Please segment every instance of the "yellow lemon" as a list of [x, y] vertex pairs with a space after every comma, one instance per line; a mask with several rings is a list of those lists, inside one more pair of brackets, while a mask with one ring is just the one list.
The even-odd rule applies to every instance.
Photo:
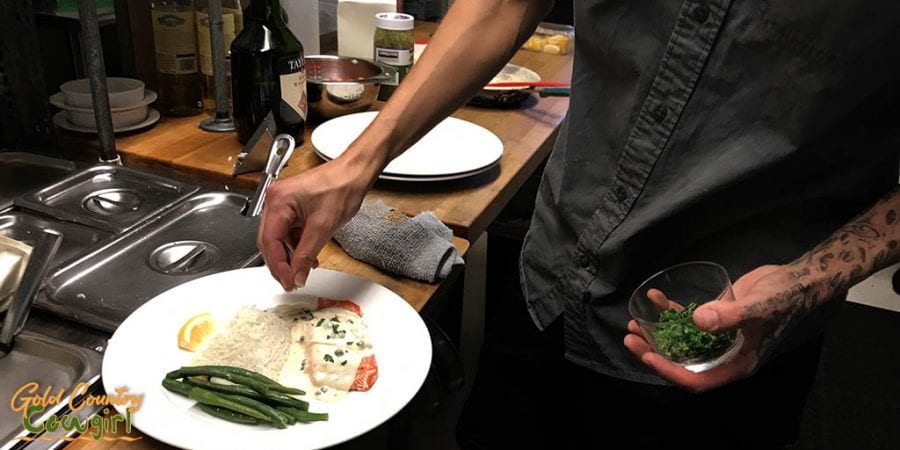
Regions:
[[195, 351], [204, 340], [215, 331], [216, 323], [211, 313], [202, 313], [194, 316], [187, 320], [180, 330], [178, 337], [178, 347], [185, 350], [191, 351]]

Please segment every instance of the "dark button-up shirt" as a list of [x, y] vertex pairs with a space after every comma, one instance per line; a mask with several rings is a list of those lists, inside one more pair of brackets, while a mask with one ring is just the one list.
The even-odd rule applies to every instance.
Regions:
[[[645, 278], [668, 265], [691, 260], [710, 260], [726, 266], [733, 279], [760, 265], [784, 263], [796, 258], [898, 183], [898, 158], [896, 105], [900, 73], [900, 1], [785, 0], [637, 1], [575, 0], [576, 47], [570, 110], [544, 174], [522, 256], [523, 289], [534, 321], [541, 328], [564, 314], [568, 359], [608, 375], [650, 383], [663, 383], [630, 354], [622, 343], [629, 318], [626, 305], [630, 292]], [[819, 331], [821, 320], [813, 316], [784, 341], [782, 350]]]

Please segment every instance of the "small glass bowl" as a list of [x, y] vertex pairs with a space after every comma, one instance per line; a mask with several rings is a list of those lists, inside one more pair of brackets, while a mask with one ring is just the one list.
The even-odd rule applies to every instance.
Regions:
[[678, 317], [663, 317], [677, 315], [669, 311], [692, 310], [707, 302], [718, 300], [734, 301], [732, 286], [727, 271], [716, 263], [698, 261], [679, 264], [663, 270], [644, 281], [630, 297], [628, 307], [630, 314], [640, 327], [646, 340], [655, 352], [693, 372], [701, 372], [720, 365], [736, 354], [742, 345], [743, 337], [739, 330], [711, 334], [698, 330], [689, 314], [683, 313]]

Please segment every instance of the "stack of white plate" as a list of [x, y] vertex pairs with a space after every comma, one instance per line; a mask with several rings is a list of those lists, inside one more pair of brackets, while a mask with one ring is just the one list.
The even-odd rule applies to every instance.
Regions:
[[[149, 106], [157, 97], [156, 93], [146, 88], [142, 81], [136, 79], [109, 77], [107, 83], [114, 131], [118, 133], [140, 129], [156, 123], [160, 117], [159, 112]], [[72, 131], [91, 133], [96, 133], [96, 128], [91, 91], [88, 79], [76, 79], [61, 84], [61, 91], [50, 97], [50, 103], [62, 110], [52, 117], [58, 127]]]
[[[503, 152], [503, 143], [494, 133], [474, 123], [450, 117], [441, 122], [405, 152], [389, 163], [379, 178], [388, 180], [422, 182], [448, 181], [470, 177], [489, 171], [500, 162]], [[379, 112], [372, 111], [342, 116], [328, 121], [318, 126], [313, 132], [311, 138], [316, 154], [325, 161], [339, 157], [374, 119]]]

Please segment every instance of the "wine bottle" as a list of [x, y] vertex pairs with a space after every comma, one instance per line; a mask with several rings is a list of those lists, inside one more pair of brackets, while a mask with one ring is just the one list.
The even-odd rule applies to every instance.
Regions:
[[304, 130], [307, 113], [306, 74], [303, 48], [296, 36], [291, 33], [286, 24], [282, 7], [278, 0], [253, 0], [244, 13], [244, 27], [231, 44], [233, 114], [239, 140], [243, 143], [247, 141], [268, 113], [272, 111], [279, 133], [287, 133], [300, 140]]
[[200, 73], [198, 68], [194, 8], [193, 0], [152, 0], [151, 5], [151, 13], [156, 59], [157, 84], [159, 97], [158, 102], [162, 114], [174, 116], [187, 116], [199, 114], [202, 110], [202, 98]]
[[[206, 102], [212, 107], [212, 101], [215, 97], [214, 90], [214, 83], [212, 53], [209, 24], [208, 5], [209, 0], [197, 0], [197, 37], [200, 68], [203, 81], [203, 98], [210, 100]], [[223, 32], [225, 49], [226, 69], [226, 82], [228, 93], [229, 105], [231, 102], [231, 90], [230, 47], [231, 43], [243, 27], [243, 12], [240, 0], [222, 0], [223, 12]]]

